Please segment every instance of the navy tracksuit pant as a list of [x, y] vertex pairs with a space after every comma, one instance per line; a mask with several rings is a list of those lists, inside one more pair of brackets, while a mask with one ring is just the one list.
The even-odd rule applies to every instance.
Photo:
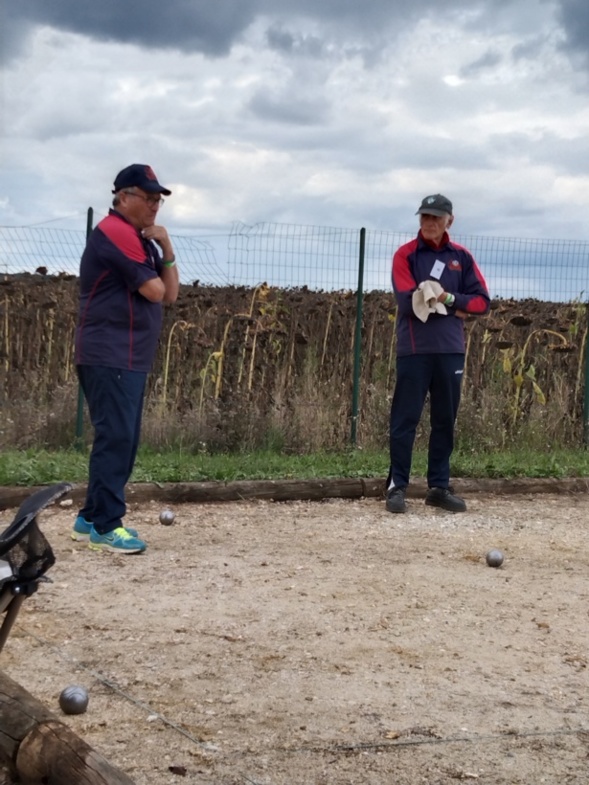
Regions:
[[397, 357], [397, 378], [391, 407], [390, 426], [390, 468], [387, 487], [406, 487], [409, 483], [413, 448], [417, 429], [428, 393], [430, 400], [430, 431], [427, 478], [429, 487], [448, 488], [450, 473], [450, 459], [454, 445], [454, 428], [459, 406], [464, 366], [464, 354], [418, 354]]
[[91, 421], [94, 428], [94, 439], [89, 464], [89, 477], [86, 501], [79, 514], [92, 523], [99, 534], [105, 534], [122, 525], [122, 519], [126, 512], [125, 488], [133, 469], [139, 442], [145, 386], [147, 373], [128, 371], [105, 367], [79, 365], [77, 369], [79, 380], [87, 402]]

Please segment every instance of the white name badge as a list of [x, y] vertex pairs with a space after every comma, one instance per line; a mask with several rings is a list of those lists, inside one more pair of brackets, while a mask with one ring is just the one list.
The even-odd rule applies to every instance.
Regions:
[[442, 274], [445, 269], [445, 265], [441, 260], [436, 260], [431, 270], [430, 275], [433, 279], [439, 280]]

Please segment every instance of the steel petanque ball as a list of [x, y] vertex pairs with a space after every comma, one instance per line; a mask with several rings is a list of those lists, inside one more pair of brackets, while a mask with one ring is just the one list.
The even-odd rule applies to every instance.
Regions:
[[159, 518], [160, 524], [167, 526], [172, 525], [175, 519], [175, 513], [171, 510], [165, 509], [160, 512]]
[[492, 549], [487, 552], [486, 557], [486, 561], [488, 566], [496, 568], [500, 567], [503, 563], [504, 559], [503, 553], [498, 549]]
[[60, 707], [65, 714], [75, 715], [84, 713], [88, 706], [89, 698], [87, 690], [84, 687], [76, 685], [70, 685], [63, 689], [59, 697], [59, 703]]

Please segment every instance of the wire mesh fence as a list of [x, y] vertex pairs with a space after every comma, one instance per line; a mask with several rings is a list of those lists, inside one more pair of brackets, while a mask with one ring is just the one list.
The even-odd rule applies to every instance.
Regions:
[[[395, 305], [390, 283], [391, 257], [398, 246], [414, 237], [414, 233], [263, 223], [251, 227], [237, 222], [225, 233], [172, 235], [184, 286], [174, 307], [166, 308], [162, 336], [150, 381], [145, 427], [151, 445], [164, 446], [205, 444], [211, 450], [275, 448], [299, 451], [339, 448], [351, 442], [380, 448], [386, 440], [388, 411], [395, 375]], [[470, 248], [480, 264], [495, 302], [488, 317], [467, 322], [467, 371], [461, 409], [460, 438], [483, 449], [513, 445], [576, 445], [587, 442], [589, 401], [584, 396], [588, 322], [584, 294], [587, 289], [587, 243], [506, 238], [454, 236], [455, 241]], [[6, 415], [0, 431], [0, 444], [67, 446], [80, 443], [83, 420], [73, 361], [73, 342], [78, 300], [77, 274], [87, 232], [42, 227], [0, 228], [0, 348], [0, 402]], [[358, 290], [360, 269], [364, 296], [349, 296]]]
[[[204, 236], [197, 231], [192, 234], [173, 234], [173, 239], [183, 282], [217, 286], [235, 285], [255, 287], [261, 283], [280, 288], [306, 287], [313, 290], [336, 291], [355, 291], [359, 284], [360, 229], [269, 223], [264, 222], [249, 226], [237, 221], [226, 233]], [[580, 241], [452, 235], [454, 241], [469, 248], [481, 268], [493, 297], [508, 299], [534, 299], [555, 302], [586, 301], [589, 288], [589, 242]], [[0, 274], [36, 273], [77, 275], [79, 262], [86, 240], [86, 232], [42, 227], [0, 227]], [[390, 290], [391, 258], [396, 248], [414, 237], [414, 233], [368, 229], [365, 238], [363, 290]]]
[[[358, 285], [360, 230], [259, 223], [253, 226], [234, 224], [229, 243], [229, 267], [232, 278], [254, 285], [262, 281], [277, 287], [306, 285], [310, 289], [338, 290], [356, 290]], [[589, 242], [576, 241], [452, 235], [453, 241], [468, 248], [474, 255], [486, 279], [493, 297], [509, 299], [534, 299], [556, 302], [584, 300], [589, 289]], [[366, 230], [363, 287], [365, 291], [391, 289], [391, 260], [396, 248], [412, 239], [415, 233], [374, 230]]]
[[[79, 263], [86, 242], [86, 231], [45, 228], [21, 227], [0, 227], [0, 273], [8, 274], [29, 273], [78, 275]], [[176, 254], [181, 263], [184, 283], [192, 283], [198, 280], [204, 284], [222, 286], [230, 284], [226, 267], [218, 262], [218, 247], [209, 239], [183, 235], [174, 235], [173, 240]], [[226, 245], [228, 236], [224, 235], [222, 238]]]

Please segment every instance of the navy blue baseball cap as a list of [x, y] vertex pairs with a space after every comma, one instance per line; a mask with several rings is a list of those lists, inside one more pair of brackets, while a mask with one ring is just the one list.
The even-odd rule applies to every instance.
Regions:
[[441, 217], [445, 215], [452, 215], [453, 208], [452, 203], [449, 199], [441, 194], [434, 194], [424, 198], [416, 214], [426, 214]]
[[171, 195], [171, 191], [160, 184], [153, 170], [150, 166], [143, 164], [132, 164], [119, 172], [115, 179], [113, 193], [115, 193], [123, 189], [133, 187], [138, 187], [147, 192], [154, 193], [160, 193], [167, 196]]

